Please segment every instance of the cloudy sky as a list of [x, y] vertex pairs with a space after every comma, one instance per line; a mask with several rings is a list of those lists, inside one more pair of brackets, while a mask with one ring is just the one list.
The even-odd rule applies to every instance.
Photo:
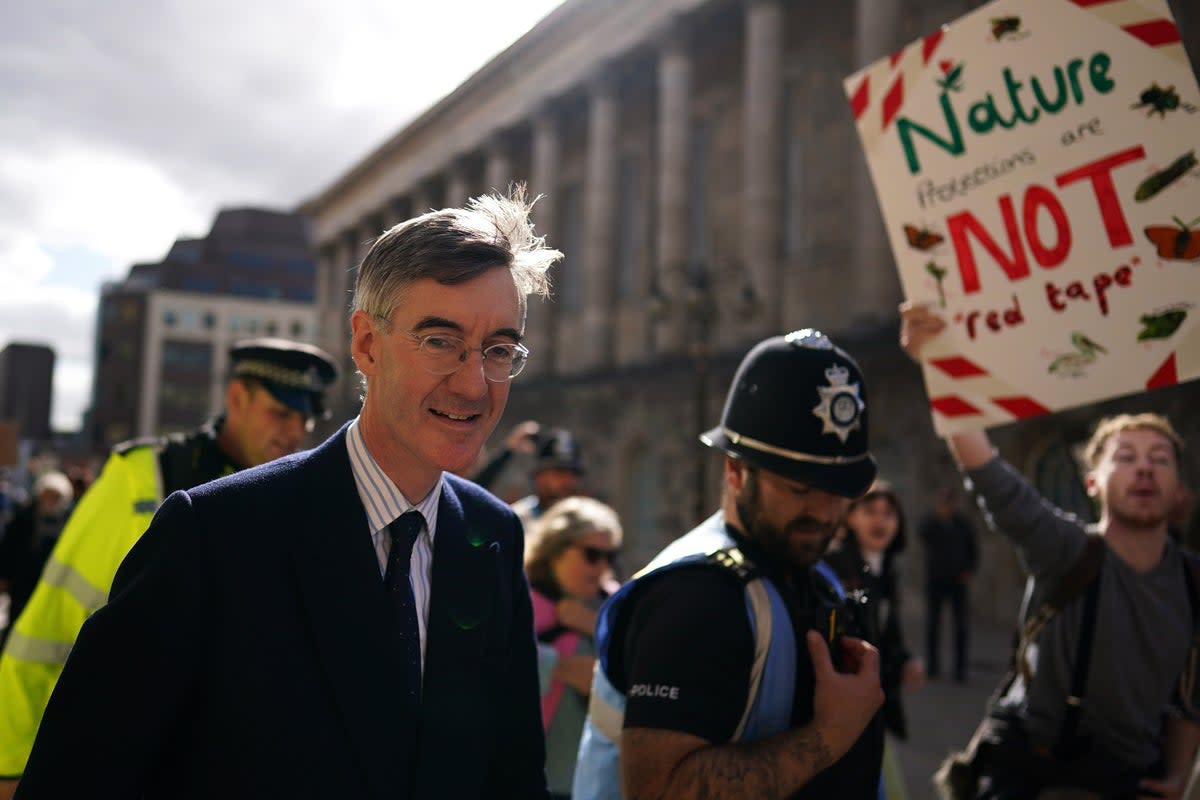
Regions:
[[52, 421], [57, 429], [77, 429], [90, 397], [94, 317], [101, 283], [123, 277], [132, 262], [160, 260], [176, 237], [204, 235], [219, 206], [256, 204], [288, 209], [316, 193], [405, 123], [438, 100], [551, 11], [561, 0], [447, 0], [437, 3], [396, 0], [7, 0], [0, 4], [0, 334], [0, 348], [13, 341], [46, 343], [57, 350]]

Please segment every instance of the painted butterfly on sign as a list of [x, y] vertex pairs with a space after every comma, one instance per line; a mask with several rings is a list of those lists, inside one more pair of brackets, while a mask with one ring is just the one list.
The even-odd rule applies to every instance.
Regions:
[[905, 224], [903, 227], [905, 235], [909, 245], [914, 248], [921, 251], [926, 251], [931, 249], [944, 241], [944, 236], [938, 234], [931, 231], [927, 228], [919, 228], [910, 224]]
[[1200, 221], [1200, 217], [1186, 224], [1177, 217], [1172, 217], [1178, 227], [1163, 225], [1146, 226], [1144, 233], [1151, 242], [1156, 245], [1158, 257], [1162, 259], [1192, 261], [1200, 259], [1200, 230], [1191, 230]]

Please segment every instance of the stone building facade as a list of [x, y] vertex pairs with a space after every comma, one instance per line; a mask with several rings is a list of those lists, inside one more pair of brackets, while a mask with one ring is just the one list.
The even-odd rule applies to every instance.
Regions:
[[[981, 4], [968, 0], [570, 0], [305, 205], [319, 254], [317, 299], [323, 345], [351, 370], [347, 313], [355, 268], [375, 235], [414, 214], [520, 180], [543, 198], [534, 209], [538, 230], [567, 255], [554, 274], [554, 299], [531, 304], [526, 336], [534, 356], [516, 383], [496, 440], [516, 421], [529, 418], [574, 429], [587, 452], [589, 489], [618, 508], [627, 526], [628, 571], [714, 508], [719, 487], [720, 458], [697, 443], [696, 434], [718, 421], [726, 387], [740, 357], [757, 339], [805, 326], [820, 328], [857, 356], [869, 378], [873, 444], [882, 469], [908, 499], [914, 521], [935, 486], [956, 479], [951, 461], [932, 431], [919, 374], [896, 345], [900, 290], [841, 78]], [[1078, 502], [1077, 481], [1068, 480], [1069, 447], [1083, 437], [1096, 408], [1010, 426], [996, 435], [1006, 455], [1064, 501]], [[987, 538], [984, 589], [1009, 619], [1020, 587], [1010, 547]], [[1194, 386], [1158, 393], [1135, 404], [1184, 412], [1198, 397]], [[335, 419], [357, 413], [358, 387], [346, 380]], [[1190, 47], [1199, 42], [1200, 15], [1175, 8]], [[1187, 420], [1189, 438], [1200, 447], [1200, 429]]]

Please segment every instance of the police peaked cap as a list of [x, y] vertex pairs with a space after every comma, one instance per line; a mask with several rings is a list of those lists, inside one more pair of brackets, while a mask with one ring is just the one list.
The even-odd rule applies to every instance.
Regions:
[[535, 458], [533, 470], [534, 474], [546, 469], [556, 468], [570, 470], [582, 476], [584, 470], [579, 442], [570, 431], [560, 428], [551, 428], [537, 432], [535, 443]]
[[262, 383], [279, 402], [309, 417], [328, 418], [330, 412], [325, 405], [323, 392], [337, 378], [338, 370], [331, 356], [316, 346], [279, 338], [257, 338], [237, 342], [230, 351], [231, 378], [252, 378]]
[[877, 467], [868, 447], [868, 401], [864, 379], [856, 361], [819, 331], [806, 329], [761, 341], [741, 361], [726, 399], [720, 425], [699, 436], [702, 442], [776, 474], [845, 497], [858, 497], [867, 491], [876, 477]]

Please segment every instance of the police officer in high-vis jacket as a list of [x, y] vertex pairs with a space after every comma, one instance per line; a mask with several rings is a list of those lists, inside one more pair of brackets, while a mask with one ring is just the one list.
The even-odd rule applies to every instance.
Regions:
[[607, 800], [666, 797], [841, 798], [863, 800], [877, 796], [883, 740], [878, 652], [858, 637], [847, 599], [820, 559], [851, 499], [867, 492], [877, 471], [867, 445], [868, 400], [863, 377], [855, 361], [820, 332], [808, 329], [759, 342], [742, 361], [728, 394], [720, 425], [701, 436], [703, 443], [724, 452], [722, 508], [693, 531], [672, 543], [601, 608], [596, 629], [597, 667], [571, 795], [577, 800]]
[[88, 616], [104, 604], [119, 564], [148, 526], [158, 506], [173, 491], [190, 488], [244, 468], [255, 466], [301, 449], [315, 419], [327, 416], [323, 394], [338, 374], [332, 358], [318, 347], [276, 338], [244, 340], [233, 346], [223, 413], [191, 433], [134, 440], [115, 446], [101, 473], [72, 512], [28, 604], [15, 623], [0, 660], [0, 799], [10, 797], [28, 759], [40, 719], [80, 628]]

